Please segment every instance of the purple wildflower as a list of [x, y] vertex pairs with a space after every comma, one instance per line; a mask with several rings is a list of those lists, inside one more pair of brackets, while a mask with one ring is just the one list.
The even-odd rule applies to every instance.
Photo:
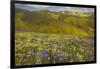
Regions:
[[40, 57], [43, 58], [47, 57], [48, 55], [47, 51], [44, 51], [40, 53]]

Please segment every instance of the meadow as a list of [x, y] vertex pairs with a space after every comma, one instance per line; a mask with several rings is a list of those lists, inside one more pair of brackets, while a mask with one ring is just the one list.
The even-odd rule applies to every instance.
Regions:
[[63, 63], [78, 62], [93, 61], [94, 59], [94, 44], [93, 37], [80, 37], [68, 35], [64, 35], [52, 34], [36, 33], [32, 32], [20, 32], [22, 33], [18, 32], [20, 33], [16, 33], [15, 40], [15, 59], [16, 65], [26, 65], [43, 64], [48, 64]]

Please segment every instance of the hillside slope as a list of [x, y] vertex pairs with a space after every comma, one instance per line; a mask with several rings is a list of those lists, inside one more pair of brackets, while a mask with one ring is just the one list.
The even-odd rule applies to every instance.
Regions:
[[[16, 9], [16, 11], [15, 24], [16, 22], [15, 27], [16, 32], [34, 32], [47, 33], [62, 34], [70, 35], [81, 36], [93, 36], [94, 28], [94, 20], [93, 16], [84, 17], [80, 16], [82, 17], [75, 15], [69, 15], [69, 13], [68, 12], [64, 13], [60, 12], [53, 12], [46, 10], [36, 11], [32, 11], [32, 12], [20, 9]], [[79, 11], [78, 14], [79, 12], [81, 16], [81, 14]]]

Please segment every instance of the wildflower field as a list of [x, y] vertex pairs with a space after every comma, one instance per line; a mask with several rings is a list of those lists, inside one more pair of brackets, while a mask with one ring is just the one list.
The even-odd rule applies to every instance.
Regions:
[[81, 37], [66, 35], [48, 34], [41, 33], [27, 32], [21, 32], [20, 34], [20, 32], [15, 34], [15, 61], [16, 65], [27, 65], [44, 64], [50, 64], [61, 63], [78, 62], [93, 61], [94, 59], [94, 44], [93, 37]]
[[58, 6], [40, 5], [30, 4], [17, 4], [16, 2], [15, 7], [15, 43], [14, 47], [15, 53], [14, 51], [15, 57], [15, 65], [21, 66], [24, 65], [49, 64], [65, 63], [80, 62], [94, 61], [95, 59], [95, 50], [94, 52], [95, 47], [94, 43], [95, 31], [95, 9], [93, 8], [82, 7]]

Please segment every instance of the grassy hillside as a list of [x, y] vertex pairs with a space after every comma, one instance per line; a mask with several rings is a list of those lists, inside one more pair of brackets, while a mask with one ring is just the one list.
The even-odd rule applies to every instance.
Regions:
[[16, 18], [15, 20], [16, 24], [15, 28], [16, 26], [16, 32], [21, 32], [19, 31], [24, 32], [36, 32], [47, 33], [62, 34], [72, 35], [79, 36], [93, 36], [94, 28], [94, 20], [92, 16], [85, 17], [72, 15], [68, 15], [70, 14], [66, 12], [67, 13], [57, 12], [53, 12], [45, 10], [39, 11], [32, 11], [32, 12], [24, 10], [17, 9], [16, 12]]

